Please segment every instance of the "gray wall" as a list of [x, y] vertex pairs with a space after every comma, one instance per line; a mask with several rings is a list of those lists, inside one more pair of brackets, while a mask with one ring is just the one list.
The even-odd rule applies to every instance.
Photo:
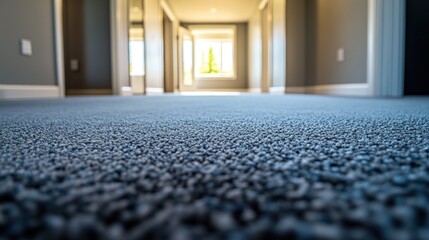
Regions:
[[[51, 0], [39, 0], [35, 1], [21, 0], [0, 0], [0, 84], [39, 85], [56, 85], [55, 72], [55, 51], [54, 47], [53, 14], [53, 6]], [[20, 38], [28, 39], [32, 41], [33, 56], [21, 56], [20, 51]]]
[[[110, 12], [109, 1], [103, 0], [92, 0], [88, 1], [82, 0], [65, 0], [64, 3], [65, 10], [64, 15], [64, 31], [65, 65], [66, 89], [111, 89], [112, 85], [111, 80], [111, 60], [110, 29]], [[80, 67], [79, 71], [70, 71], [70, 59], [78, 59]]]
[[[247, 54], [248, 46], [248, 23], [228, 23], [228, 25], [236, 25], [237, 29], [237, 80], [200, 80], [196, 82], [196, 88], [199, 89], [248, 89], [248, 72], [247, 68], [248, 62]], [[221, 25], [226, 23], [181, 23], [180, 26], [187, 27], [191, 25]]]
[[[360, 83], [366, 83], [367, 55], [367, 25], [368, 1], [364, 0], [307, 0], [307, 31], [306, 35], [307, 43], [306, 51], [307, 73], [307, 85], [339, 84]], [[345, 61], [341, 63], [337, 62], [337, 48], [345, 48]]]
[[286, 32], [287, 44], [286, 51], [287, 55], [286, 68], [286, 86], [304, 86], [306, 82], [306, 1], [302, 0], [287, 0], [286, 13]]

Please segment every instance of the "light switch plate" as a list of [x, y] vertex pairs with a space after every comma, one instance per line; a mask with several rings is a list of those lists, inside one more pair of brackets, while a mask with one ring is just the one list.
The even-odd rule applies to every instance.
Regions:
[[30, 40], [26, 39], [21, 39], [21, 54], [25, 56], [31, 56], [32, 54], [32, 44]]
[[339, 48], [337, 51], [337, 61], [340, 62], [344, 62], [345, 58], [345, 52], [344, 48]]

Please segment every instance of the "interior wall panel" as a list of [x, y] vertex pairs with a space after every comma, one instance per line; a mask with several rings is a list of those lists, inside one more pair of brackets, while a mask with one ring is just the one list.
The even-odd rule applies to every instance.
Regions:
[[285, 87], [286, 75], [286, 70], [285, 66], [286, 62], [286, 0], [272, 0], [272, 87]]
[[248, 50], [248, 63], [249, 89], [258, 89], [261, 87], [262, 65], [262, 43], [261, 39], [262, 37], [260, 21], [261, 23], [261, 16], [258, 8], [254, 13], [249, 21], [248, 26], [248, 41], [249, 45]]
[[149, 88], [163, 89], [164, 85], [164, 71], [163, 64], [164, 66], [163, 51], [163, 13], [160, 4], [160, 0], [145, 0], [144, 4], [145, 8], [145, 19], [144, 24], [145, 34], [146, 66], [146, 87]]

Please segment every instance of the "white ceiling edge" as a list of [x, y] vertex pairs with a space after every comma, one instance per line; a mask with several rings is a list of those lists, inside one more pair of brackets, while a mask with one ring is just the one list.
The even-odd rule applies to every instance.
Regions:
[[248, 22], [258, 8], [262, 0], [164, 0], [179, 21], [187, 23], [243, 23]]

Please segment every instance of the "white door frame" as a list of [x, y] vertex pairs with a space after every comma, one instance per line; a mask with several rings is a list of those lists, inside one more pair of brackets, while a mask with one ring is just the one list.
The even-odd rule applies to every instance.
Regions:
[[376, 37], [377, 33], [376, 26], [376, 0], [368, 0], [368, 4], [367, 37], [367, 80], [368, 92], [368, 96], [375, 96], [375, 63], [376, 53], [375, 51], [377, 38]]
[[132, 94], [132, 89], [130, 85], [129, 68], [129, 36], [128, 21], [129, 23], [128, 14], [128, 0], [110, 0], [110, 16], [111, 38], [111, 67], [112, 71], [111, 75], [112, 81], [112, 89], [114, 94], [119, 95], [128, 95]]
[[59, 97], [65, 97], [65, 77], [64, 60], [63, 31], [63, 0], [54, 0], [53, 4], [54, 10], [54, 25], [55, 47], [55, 61], [56, 75], [56, 79], [58, 86], [58, 93]]
[[183, 45], [185, 37], [186, 35], [193, 43], [193, 39], [192, 35], [189, 30], [185, 28], [180, 26], [178, 30], [178, 39], [179, 37], [178, 46], [178, 61], [179, 83], [179, 90], [180, 92], [187, 91], [194, 91], [196, 87], [196, 83], [194, 75], [194, 61], [195, 56], [194, 52], [195, 50], [194, 43], [191, 45], [193, 46], [192, 53], [193, 68], [192, 69], [193, 82], [192, 86], [186, 86], [184, 85], [183, 56], [184, 52], [183, 51]]
[[[111, 46], [112, 70], [111, 74], [112, 78], [112, 89], [114, 94], [123, 94], [130, 90], [129, 84], [128, 43], [128, 0], [110, 0], [111, 38]], [[377, 9], [383, 0], [368, 0], [368, 45], [367, 68], [367, 74], [368, 96], [376, 96], [380, 95], [380, 89], [376, 89], [379, 85], [380, 78], [378, 73], [382, 70], [378, 63], [381, 55], [378, 33], [379, 34], [380, 9]], [[63, 0], [54, 0], [54, 22], [55, 52], [56, 78], [59, 90], [59, 96], [63, 97], [65, 93], [64, 56], [63, 35]], [[396, 81], [388, 85], [390, 86], [395, 85], [392, 90], [394, 94], [400, 96], [403, 83], [403, 76], [401, 81]], [[403, 57], [405, 47], [401, 40], [398, 58]], [[260, 11], [266, 6], [269, 0], [262, 0], [259, 6]], [[398, 22], [405, 23], [405, 14], [401, 14]], [[404, 36], [403, 26], [400, 26], [399, 33]], [[396, 59], [400, 62], [404, 59]], [[385, 83], [383, 86], [389, 86]], [[400, 9], [403, 6], [399, 5]]]
[[[120, 95], [129, 94], [131, 90], [129, 79], [128, 38], [128, 0], [110, 0], [110, 17], [111, 39], [111, 68], [112, 90], [113, 94]], [[65, 96], [65, 65], [63, 40], [64, 36], [63, 21], [63, 0], [53, 0], [54, 16], [54, 25], [55, 47], [55, 56], [56, 80], [58, 85], [60, 98]]]

